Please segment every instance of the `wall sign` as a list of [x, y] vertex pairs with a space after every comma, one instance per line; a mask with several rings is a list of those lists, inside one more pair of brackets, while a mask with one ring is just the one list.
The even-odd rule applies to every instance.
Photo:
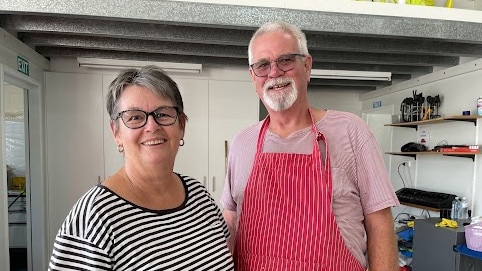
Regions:
[[28, 76], [29, 74], [29, 62], [25, 59], [19, 56], [17, 56], [17, 61], [18, 71]]

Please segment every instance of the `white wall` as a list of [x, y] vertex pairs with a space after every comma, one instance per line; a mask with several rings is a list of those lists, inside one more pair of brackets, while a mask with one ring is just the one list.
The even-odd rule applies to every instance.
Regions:
[[361, 103], [359, 97], [360, 92], [355, 90], [351, 91], [347, 90], [339, 91], [341, 90], [328, 90], [330, 89], [316, 90], [310, 89], [308, 93], [310, 104], [312, 107], [327, 109], [351, 112], [361, 116]]
[[[363, 110], [370, 109], [375, 101], [381, 101], [383, 106], [394, 105], [398, 110], [402, 100], [407, 97], [412, 97], [412, 91], [422, 92], [424, 97], [440, 95], [442, 100], [440, 111], [441, 116], [462, 115], [462, 111], [470, 111], [472, 115], [475, 114], [477, 98], [482, 96], [482, 58], [474, 61], [466, 63], [404, 82], [382, 89], [363, 94], [361, 96]], [[470, 201], [473, 215], [482, 215], [482, 169], [480, 165], [482, 161], [482, 155], [476, 156], [475, 161], [467, 158], [436, 156], [418, 156], [416, 160], [401, 156], [392, 156], [390, 166], [392, 183], [396, 189], [402, 187], [401, 181], [396, 169], [400, 163], [407, 160], [413, 161], [414, 166], [410, 169], [411, 174], [408, 178], [412, 178], [414, 186], [420, 189], [454, 194], [467, 197]], [[451, 122], [435, 124], [420, 125], [418, 131], [410, 128], [388, 127], [393, 133], [391, 150], [384, 151], [400, 151], [400, 147], [404, 144], [411, 141], [417, 141], [420, 131], [428, 131], [430, 136], [428, 147], [432, 148], [444, 140], [449, 144], [473, 144], [482, 145], [482, 121], [478, 119], [477, 126], [469, 122]]]

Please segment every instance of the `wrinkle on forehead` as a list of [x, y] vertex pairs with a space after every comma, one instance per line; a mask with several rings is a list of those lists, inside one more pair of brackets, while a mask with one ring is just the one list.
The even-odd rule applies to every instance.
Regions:
[[261, 60], [266, 60], [271, 61], [275, 60], [280, 56], [286, 54], [295, 53], [299, 53], [299, 50], [296, 38], [287, 33], [280, 31], [275, 32], [267, 33], [260, 36], [253, 42], [252, 47], [252, 57], [251, 64], [257, 62]]

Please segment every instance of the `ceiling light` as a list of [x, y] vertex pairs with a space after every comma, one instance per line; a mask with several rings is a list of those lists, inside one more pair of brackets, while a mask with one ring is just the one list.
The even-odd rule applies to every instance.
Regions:
[[188, 63], [157, 62], [143, 61], [126, 60], [110, 59], [86, 58], [77, 58], [80, 67], [102, 69], [118, 69], [139, 68], [143, 67], [147, 65], [154, 65], [159, 67], [166, 72], [189, 73], [202, 73], [202, 64]]
[[311, 78], [330, 79], [334, 79], [357, 80], [366, 80], [387, 81], [391, 81], [391, 72], [383, 72], [361, 71], [339, 70], [327, 70], [311, 69]]

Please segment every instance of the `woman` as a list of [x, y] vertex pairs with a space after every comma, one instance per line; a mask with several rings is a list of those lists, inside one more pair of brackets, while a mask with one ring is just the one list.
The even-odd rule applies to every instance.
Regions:
[[107, 97], [107, 110], [111, 118], [110, 126], [119, 151], [125, 153], [124, 166], [117, 172], [102, 183], [90, 189], [75, 205], [61, 227], [56, 238], [50, 263], [49, 270], [233, 270], [232, 258], [226, 243], [229, 233], [220, 211], [213, 199], [200, 182], [189, 177], [174, 173], [173, 169], [178, 148], [184, 144], [183, 138], [187, 117], [184, 112], [182, 97], [175, 82], [158, 68], [153, 66], [148, 66], [139, 70], [131, 69], [122, 72], [109, 86]]

